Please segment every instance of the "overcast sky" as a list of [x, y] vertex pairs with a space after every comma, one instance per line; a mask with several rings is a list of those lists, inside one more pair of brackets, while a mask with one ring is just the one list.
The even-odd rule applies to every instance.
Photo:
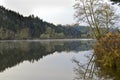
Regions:
[[75, 0], [0, 0], [0, 5], [2, 5], [9, 9], [13, 10], [20, 13], [21, 14], [25, 15], [26, 16], [31, 15], [29, 14], [34, 14], [34, 15], [39, 17], [44, 20], [55, 24], [70, 24], [75, 23], [74, 17], [73, 14], [74, 16], [74, 11], [73, 6], [75, 2]]

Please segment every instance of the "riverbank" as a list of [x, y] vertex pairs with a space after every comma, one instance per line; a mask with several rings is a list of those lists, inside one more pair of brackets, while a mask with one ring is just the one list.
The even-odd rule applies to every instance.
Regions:
[[90, 40], [96, 40], [91, 38], [89, 39], [39, 39], [27, 40], [0, 40], [0, 42], [40, 42], [53, 41], [90, 41], [88, 40], [92, 41]]

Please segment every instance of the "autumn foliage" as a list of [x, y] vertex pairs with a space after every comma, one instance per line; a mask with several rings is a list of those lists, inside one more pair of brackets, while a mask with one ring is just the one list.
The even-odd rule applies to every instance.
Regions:
[[120, 78], [120, 77], [115, 74], [120, 74], [120, 33], [109, 33], [99, 39], [97, 43], [95, 44], [94, 49], [95, 61], [97, 65], [100, 69], [103, 75], [108, 75], [113, 76], [115, 77], [116, 75], [116, 79], [115, 80], [119, 78]]

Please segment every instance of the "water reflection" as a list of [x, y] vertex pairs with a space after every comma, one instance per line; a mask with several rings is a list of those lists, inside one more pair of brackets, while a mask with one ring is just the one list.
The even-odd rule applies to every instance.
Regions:
[[[79, 60], [75, 58], [71, 61], [73, 61], [73, 64], [74, 62], [76, 66], [74, 67], [74, 71], [76, 75], [77, 76], [73, 79], [76, 80], [102, 80], [102, 79], [98, 77], [98, 69], [95, 64], [94, 59], [94, 55], [92, 54], [87, 54], [86, 59], [87, 59], [86, 62], [83, 63]], [[93, 53], [93, 52], [92, 51], [92, 53]]]
[[31, 42], [24, 41], [20, 42], [0, 42], [0, 72], [2, 72], [6, 70], [8, 68], [10, 68], [19, 64], [20, 63], [22, 63], [24, 61], [34, 62], [39, 60], [43, 58], [45, 56], [52, 54], [57, 51], [57, 52], [68, 51], [66, 52], [72, 51], [77, 52], [91, 49], [91, 45], [94, 43], [91, 41], [77, 41], [63, 42], [59, 41], [61, 42], [48, 42], [50, 41], [44, 42]]
[[[74, 71], [76, 75], [74, 79], [72, 80], [119, 80], [120, 78], [120, 73], [119, 75], [120, 71], [120, 70], [116, 71], [118, 70], [113, 70], [108, 67], [103, 69], [99, 66], [99, 64], [98, 60], [95, 59], [95, 56], [92, 51], [92, 54], [87, 54], [86, 59], [87, 59], [86, 62], [81, 62], [81, 60], [77, 59], [76, 58], [72, 59], [73, 63], [77, 66], [74, 67]], [[118, 63], [117, 65], [119, 65]]]

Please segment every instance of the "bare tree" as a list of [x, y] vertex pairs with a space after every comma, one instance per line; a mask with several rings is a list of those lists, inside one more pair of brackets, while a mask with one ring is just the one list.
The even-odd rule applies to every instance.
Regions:
[[119, 17], [117, 17], [119, 16], [115, 14], [115, 10], [113, 6], [110, 4], [106, 2], [103, 1], [105, 0], [76, 0], [76, 4], [74, 5], [75, 11], [76, 9], [75, 16], [78, 20], [78, 22], [84, 22], [88, 24], [92, 31], [94, 36], [95, 36], [96, 39], [98, 39], [103, 35], [109, 32], [109, 29], [115, 24]]

